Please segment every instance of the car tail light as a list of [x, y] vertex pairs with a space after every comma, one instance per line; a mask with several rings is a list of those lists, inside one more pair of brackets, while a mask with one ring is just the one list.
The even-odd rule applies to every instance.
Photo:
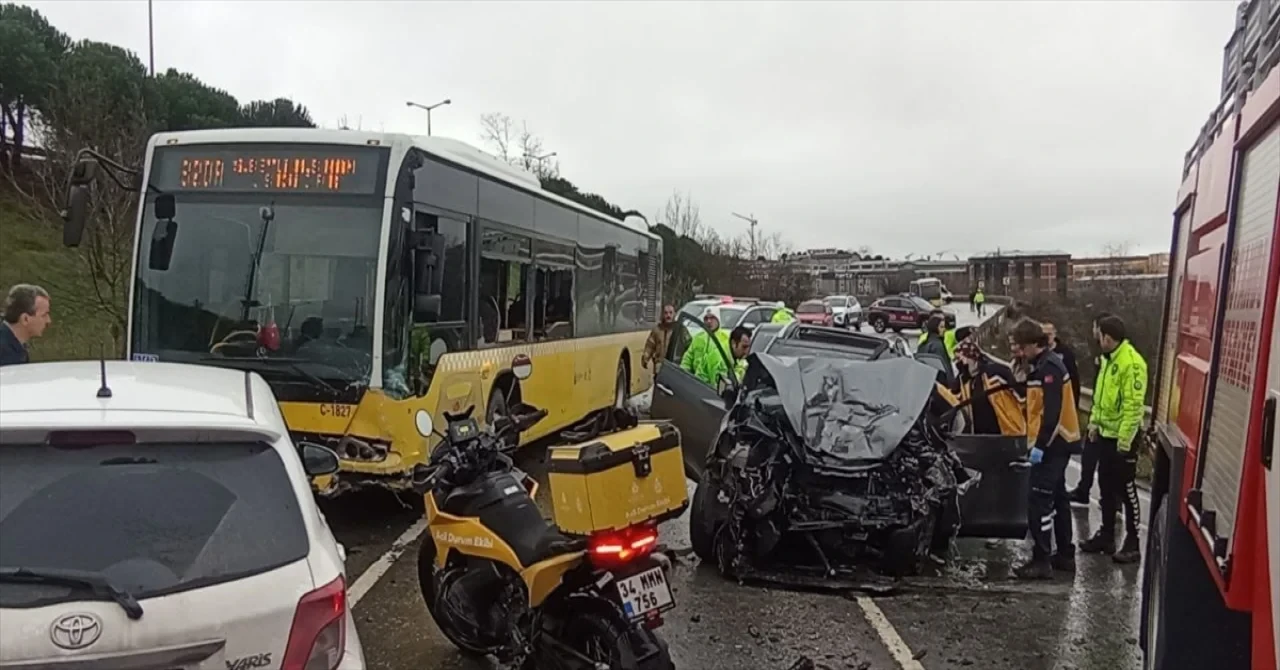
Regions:
[[651, 526], [634, 526], [622, 530], [597, 534], [591, 537], [588, 544], [589, 557], [593, 565], [600, 567], [625, 564], [638, 558], [649, 555], [657, 546], [658, 533], [656, 528]]
[[345, 647], [345, 617], [347, 609], [345, 580], [341, 577], [303, 596], [298, 603], [286, 647], [281, 670], [334, 670], [342, 660]]

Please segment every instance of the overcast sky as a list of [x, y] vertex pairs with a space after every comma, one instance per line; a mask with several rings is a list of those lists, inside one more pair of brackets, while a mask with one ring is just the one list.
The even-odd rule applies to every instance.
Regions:
[[[1233, 21], [1235, 1], [983, 2], [597, 2], [191, 2], [155, 1], [155, 68], [186, 70], [244, 100], [288, 96], [308, 106], [317, 122], [333, 128], [343, 116], [369, 130], [425, 132], [425, 114], [403, 103], [454, 100], [433, 114], [434, 131], [480, 145], [478, 116], [496, 110], [526, 121], [560, 157], [562, 175], [624, 207], [656, 213], [673, 190], [688, 191], [699, 205], [704, 222], [732, 235], [745, 229], [730, 213], [756, 214], [762, 232], [781, 231], [795, 248], [868, 246], [881, 253], [977, 252], [997, 248], [1063, 248], [1077, 254], [1098, 253], [1105, 244], [1128, 243], [1135, 252], [1167, 250], [1172, 207], [1184, 155], [1219, 97], [1221, 54]], [[147, 6], [145, 1], [31, 2], [70, 37], [108, 41], [147, 55]]]

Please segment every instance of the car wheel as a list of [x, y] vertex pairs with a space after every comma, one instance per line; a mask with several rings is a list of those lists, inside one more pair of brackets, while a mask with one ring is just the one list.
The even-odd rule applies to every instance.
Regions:
[[720, 503], [718, 494], [719, 486], [717, 480], [708, 468], [703, 472], [695, 489], [690, 509], [690, 539], [693, 551], [704, 562], [716, 561], [715, 540], [725, 512], [724, 505]]
[[873, 330], [877, 333], [884, 333], [887, 328], [887, 324], [886, 320], [882, 317], [878, 318], [872, 318], [871, 323]]

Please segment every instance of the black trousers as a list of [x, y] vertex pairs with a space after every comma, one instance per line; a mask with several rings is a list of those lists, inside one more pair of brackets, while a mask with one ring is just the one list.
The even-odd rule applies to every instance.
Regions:
[[1081, 474], [1076, 489], [1089, 493], [1093, 486], [1096, 472], [1098, 468], [1101, 448], [1097, 441], [1084, 440], [1083, 449], [1081, 456]]
[[1140, 510], [1136, 482], [1137, 447], [1131, 447], [1128, 452], [1120, 452], [1116, 440], [1100, 437], [1098, 441], [1099, 453], [1099, 467], [1098, 476], [1101, 493], [1102, 525], [1101, 532], [1114, 534], [1117, 511], [1123, 506], [1126, 532], [1137, 535], [1138, 531]]
[[1045, 559], [1052, 555], [1055, 541], [1059, 552], [1069, 554], [1074, 552], [1073, 520], [1065, 480], [1066, 469], [1070, 459], [1070, 453], [1062, 445], [1056, 445], [1046, 452], [1041, 463], [1032, 465], [1030, 475], [1030, 488], [1028, 510], [1028, 522], [1033, 544], [1033, 559]]

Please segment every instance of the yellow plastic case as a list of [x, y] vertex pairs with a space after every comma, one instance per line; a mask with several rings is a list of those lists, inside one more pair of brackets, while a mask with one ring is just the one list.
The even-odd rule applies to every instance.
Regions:
[[668, 422], [646, 421], [633, 428], [601, 436], [579, 444], [549, 448], [548, 477], [556, 525], [565, 533], [584, 536], [599, 531], [616, 530], [650, 520], [660, 522], [680, 515], [688, 504], [684, 465], [679, 431]]

